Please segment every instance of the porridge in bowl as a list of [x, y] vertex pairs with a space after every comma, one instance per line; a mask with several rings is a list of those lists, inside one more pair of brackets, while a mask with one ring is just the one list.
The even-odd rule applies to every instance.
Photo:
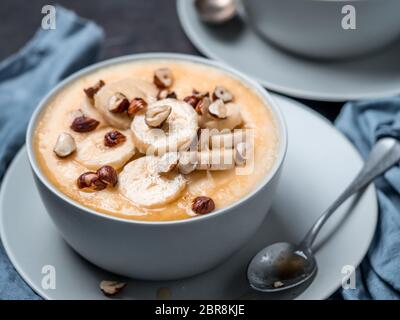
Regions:
[[96, 211], [122, 218], [149, 221], [164, 221], [179, 220], [209, 213], [233, 204], [254, 190], [268, 173], [275, 161], [279, 143], [278, 130], [272, 113], [261, 96], [234, 76], [217, 68], [193, 62], [152, 60], [117, 64], [97, 70], [74, 81], [54, 96], [41, 115], [34, 136], [34, 147], [37, 159], [42, 171], [54, 186], [73, 200]]

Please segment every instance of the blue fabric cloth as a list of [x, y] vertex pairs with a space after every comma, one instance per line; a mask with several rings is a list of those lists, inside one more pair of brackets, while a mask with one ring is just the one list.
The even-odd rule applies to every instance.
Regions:
[[[342, 294], [345, 299], [400, 299], [400, 166], [395, 166], [375, 181], [379, 205], [379, 218], [375, 235], [366, 257], [356, 271], [356, 289], [342, 290]], [[375, 142], [379, 137], [390, 136], [400, 139], [400, 97], [393, 97], [371, 101], [347, 103], [336, 121], [336, 125], [354, 144], [365, 159]]]
[[[15, 154], [24, 143], [25, 132], [31, 114], [37, 104], [59, 81], [75, 71], [94, 62], [97, 57], [104, 32], [94, 23], [78, 17], [72, 12], [58, 6], [56, 6], [56, 29], [52, 30], [39, 29], [33, 38], [21, 51], [0, 63], [0, 182], [7, 167]], [[37, 295], [27, 286], [14, 269], [4, 251], [2, 244], [0, 242], [0, 299], [40, 299]]]

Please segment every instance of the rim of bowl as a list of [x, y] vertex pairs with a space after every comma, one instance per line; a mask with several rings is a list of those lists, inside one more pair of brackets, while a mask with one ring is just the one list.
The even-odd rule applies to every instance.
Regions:
[[[26, 134], [26, 141], [28, 158], [34, 173], [39, 179], [55, 196], [85, 212], [102, 219], [118, 222], [147, 225], [152, 226], [157, 225], [164, 226], [179, 224], [194, 223], [213, 218], [217, 216], [228, 212], [233, 208], [250, 199], [264, 188], [276, 174], [284, 162], [287, 150], [287, 126], [281, 111], [267, 90], [258, 83], [242, 73], [228, 66], [223, 63], [201, 57], [191, 55], [175, 53], [158, 52], [156, 53], [147, 53], [127, 55], [102, 61], [84, 68], [70, 75], [54, 87], [39, 103], [32, 115], [29, 122]], [[188, 62], [201, 64], [218, 69], [236, 78], [260, 95], [263, 100], [267, 102], [269, 108], [272, 113], [279, 133], [278, 140], [279, 147], [277, 155], [273, 165], [260, 183], [250, 192], [240, 199], [225, 207], [205, 215], [200, 215], [180, 220], [158, 221], [146, 221], [123, 218], [100, 212], [85, 206], [74, 200], [57, 189], [42, 172], [36, 158], [33, 146], [33, 140], [34, 134], [38, 120], [50, 100], [69, 84], [81, 77], [102, 68], [123, 63], [147, 60], [158, 60], [156, 61], [170, 60], [180, 62]]]

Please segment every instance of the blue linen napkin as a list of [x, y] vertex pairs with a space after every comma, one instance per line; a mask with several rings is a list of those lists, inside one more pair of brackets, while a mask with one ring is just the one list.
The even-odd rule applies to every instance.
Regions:
[[[30, 116], [40, 100], [61, 80], [70, 74], [95, 61], [103, 38], [103, 31], [94, 23], [80, 18], [72, 12], [57, 5], [56, 10], [56, 29], [52, 30], [39, 29], [32, 40], [19, 52], [0, 63], [0, 183], [6, 169], [15, 154], [24, 143], [25, 133]], [[23, 281], [12, 266], [0, 242], [0, 299], [40, 299]]]
[[[379, 216], [377, 228], [372, 243], [366, 256], [356, 272], [356, 289], [342, 290], [342, 296], [346, 299], [400, 299], [400, 171], [400, 167], [396, 166], [375, 181], [379, 205]], [[400, 97], [393, 97], [378, 100], [346, 103], [335, 124], [353, 143], [365, 159], [376, 140], [382, 137], [389, 136], [400, 139]]]

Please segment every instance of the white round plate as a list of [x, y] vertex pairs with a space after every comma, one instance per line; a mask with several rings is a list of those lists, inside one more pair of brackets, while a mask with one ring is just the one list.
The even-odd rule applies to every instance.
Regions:
[[326, 62], [316, 61], [295, 56], [277, 48], [259, 37], [245, 24], [235, 23], [213, 27], [202, 23], [198, 18], [193, 5], [193, 0], [177, 0], [177, 7], [180, 21], [187, 35], [194, 45], [204, 54], [209, 57], [226, 63], [256, 79], [266, 87], [274, 91], [301, 98], [328, 101], [340, 101], [372, 98], [400, 94], [400, 88], [400, 42], [380, 52], [370, 56], [351, 60], [334, 62]]
[[[299, 241], [320, 213], [331, 203], [350, 181], [362, 165], [360, 156], [347, 139], [326, 120], [298, 103], [283, 97], [274, 96], [287, 119], [289, 140], [288, 152], [278, 192], [271, 211], [259, 231], [249, 243], [222, 265], [208, 272], [189, 279], [167, 282], [151, 282], [128, 280], [128, 285], [118, 298], [135, 299], [152, 299], [168, 296], [172, 299], [233, 299], [237, 298], [276, 299], [298, 298], [303, 299], [326, 299], [341, 285], [343, 265], [357, 266], [365, 255], [375, 229], [377, 218], [377, 202], [374, 187], [370, 186], [360, 198], [350, 200], [340, 208], [318, 238], [316, 245], [316, 257], [320, 269], [313, 282], [301, 294], [293, 291], [278, 295], [259, 295], [251, 292], [246, 281], [246, 267], [251, 257], [265, 245], [278, 241]], [[88, 263], [74, 252], [60, 237], [43, 207], [34, 183], [25, 150], [22, 149], [11, 165], [3, 182], [0, 197], [0, 231], [4, 246], [14, 266], [27, 283], [41, 296], [48, 299], [100, 299], [104, 298], [98, 287], [101, 280], [118, 278]], [[42, 267], [50, 264], [56, 268], [56, 289], [45, 290], [41, 287]]]

